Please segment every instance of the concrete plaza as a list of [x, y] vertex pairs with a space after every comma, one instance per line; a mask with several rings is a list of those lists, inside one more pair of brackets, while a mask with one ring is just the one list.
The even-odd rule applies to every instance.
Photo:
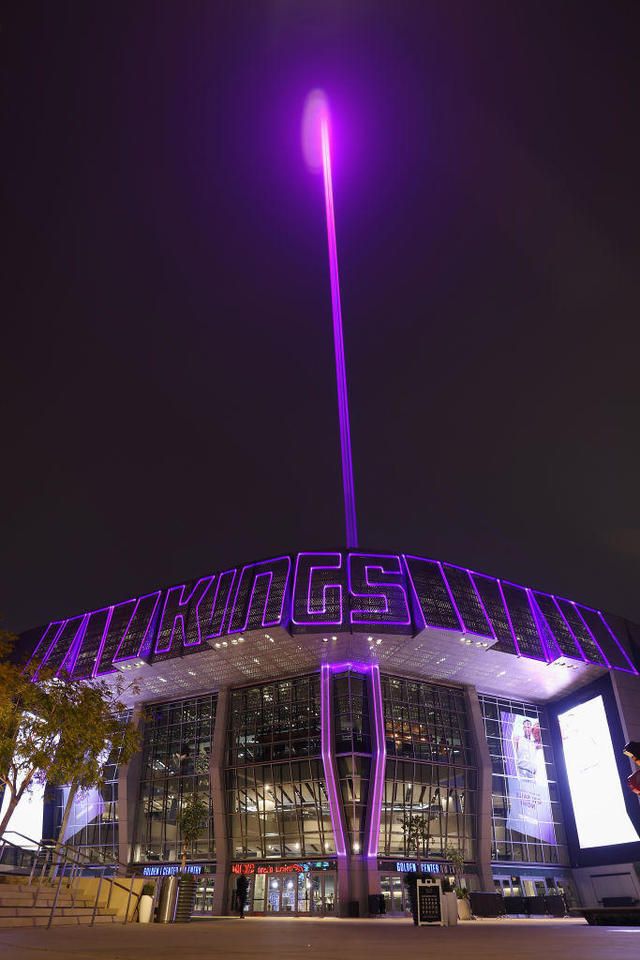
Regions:
[[640, 954], [640, 928], [592, 927], [579, 920], [480, 920], [459, 924], [453, 928], [415, 928], [407, 919], [355, 920], [281, 918], [249, 918], [243, 921], [231, 918], [196, 922], [186, 925], [111, 925], [96, 927], [61, 927], [50, 929], [0, 929], [0, 956], [5, 960], [92, 960], [144, 960], [197, 960], [226, 958], [271, 960], [423, 960], [428, 957], [451, 960], [467, 957], [477, 960], [494, 960], [499, 957], [521, 960], [566, 960], [571, 957], [589, 960], [636, 960]]

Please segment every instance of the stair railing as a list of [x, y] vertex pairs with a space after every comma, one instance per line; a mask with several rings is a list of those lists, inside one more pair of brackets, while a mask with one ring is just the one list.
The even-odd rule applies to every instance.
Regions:
[[12, 846], [22, 849], [5, 838], [7, 832], [28, 842], [33, 859], [28, 885], [32, 885], [36, 874], [36, 868], [41, 859], [42, 863], [32, 906], [36, 906], [40, 891], [45, 885], [45, 873], [49, 868], [52, 883], [57, 877], [57, 882], [48, 922], [47, 929], [51, 927], [58, 903], [63, 882], [66, 877], [69, 881], [69, 891], [72, 901], [75, 905], [74, 883], [82, 878], [82, 872], [101, 871], [92, 910], [91, 927], [95, 924], [103, 881], [110, 883], [107, 904], [108, 910], [114, 888], [118, 888], [127, 892], [123, 923], [128, 923], [132, 896], [137, 897], [132, 919], [138, 911], [141, 894], [137, 893], [133, 890], [134, 877], [130, 877], [127, 884], [105, 874], [105, 870], [121, 868], [125, 872], [127, 867], [116, 859], [107, 860], [101, 864], [97, 864], [81, 850], [65, 843], [46, 841], [37, 841], [17, 831], [6, 831], [3, 841]]

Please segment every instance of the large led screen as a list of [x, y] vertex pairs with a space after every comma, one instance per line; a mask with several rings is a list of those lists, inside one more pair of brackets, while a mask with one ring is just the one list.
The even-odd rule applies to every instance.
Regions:
[[582, 849], [637, 842], [639, 837], [628, 815], [624, 800], [621, 781], [615, 757], [602, 696], [597, 696], [558, 715], [564, 756], [579, 844]]
[[556, 844], [546, 768], [539, 721], [520, 714], [501, 712], [501, 719], [508, 798], [507, 827], [529, 837], [551, 844]]

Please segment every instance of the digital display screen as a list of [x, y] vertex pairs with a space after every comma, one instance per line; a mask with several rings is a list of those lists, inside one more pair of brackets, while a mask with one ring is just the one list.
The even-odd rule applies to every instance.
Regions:
[[508, 799], [507, 827], [524, 835], [551, 844], [556, 843], [546, 767], [540, 727], [538, 718], [501, 711], [501, 720]]
[[564, 756], [579, 844], [582, 849], [637, 842], [639, 837], [630, 819], [625, 805], [620, 776], [616, 761], [602, 696], [597, 696], [558, 715]]

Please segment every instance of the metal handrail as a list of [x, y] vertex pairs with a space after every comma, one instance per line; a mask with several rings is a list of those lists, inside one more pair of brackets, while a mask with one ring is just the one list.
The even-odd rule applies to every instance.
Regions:
[[[69, 889], [72, 900], [75, 904], [73, 888], [74, 881], [79, 880], [79, 870], [104, 870], [114, 867], [125, 867], [122, 863], [116, 859], [100, 864], [92, 863], [90, 858], [82, 851], [63, 842], [47, 841], [37, 841], [17, 831], [6, 831], [29, 842], [32, 846], [29, 852], [33, 853], [33, 862], [28, 884], [32, 884], [38, 860], [43, 853], [42, 865], [33, 904], [35, 908], [44, 880], [47, 867], [51, 868], [51, 880], [58, 879], [47, 927], [50, 928], [55, 914], [63, 881], [68, 870], [70, 884]], [[135, 896], [137, 900], [134, 916], [139, 907], [141, 893], [133, 892], [134, 877], [129, 878], [129, 884], [125, 885], [113, 877], [105, 876], [103, 872], [99, 878], [96, 895], [93, 906], [91, 926], [95, 923], [103, 881], [107, 881], [110, 885], [107, 904], [111, 903], [112, 888], [117, 887], [128, 893], [124, 914], [123, 924], [128, 922], [131, 897]], [[6, 840], [7, 844], [17, 847], [12, 841]]]

